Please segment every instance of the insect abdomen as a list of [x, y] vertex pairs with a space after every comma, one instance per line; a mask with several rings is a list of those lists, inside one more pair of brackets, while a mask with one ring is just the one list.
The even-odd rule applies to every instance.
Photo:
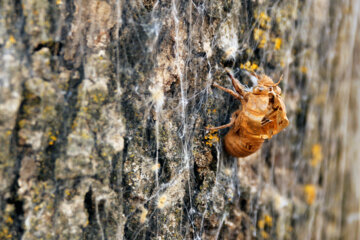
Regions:
[[238, 132], [236, 132], [232, 129], [230, 129], [224, 139], [224, 143], [226, 151], [231, 155], [235, 157], [244, 157], [248, 156], [256, 151], [261, 148], [262, 144], [263, 144], [264, 140], [258, 137], [251, 135], [241, 134]]

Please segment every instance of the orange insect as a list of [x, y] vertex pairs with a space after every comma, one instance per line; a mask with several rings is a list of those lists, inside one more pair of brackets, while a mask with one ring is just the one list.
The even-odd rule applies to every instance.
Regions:
[[281, 97], [281, 90], [278, 86], [281, 80], [275, 84], [271, 78], [263, 74], [260, 76], [254, 73], [244, 72], [255, 84], [252, 90], [246, 91], [239, 81], [233, 77], [229, 70], [225, 70], [231, 79], [236, 92], [221, 86], [215, 83], [212, 85], [230, 94], [241, 102], [241, 108], [232, 114], [230, 123], [222, 126], [212, 128], [208, 128], [208, 130], [217, 130], [229, 127], [231, 128], [224, 139], [224, 145], [227, 152], [234, 157], [245, 157], [257, 151], [262, 145], [265, 139], [269, 139], [276, 134], [288, 126], [289, 122], [286, 113], [285, 105]]

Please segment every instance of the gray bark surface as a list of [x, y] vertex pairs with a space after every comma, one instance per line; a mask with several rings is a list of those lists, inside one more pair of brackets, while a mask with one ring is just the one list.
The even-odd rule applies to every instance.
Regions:
[[[359, 149], [360, 63], [360, 0], [336, 1], [303, 1], [221, 0], [217, 1], [93, 0], [0, 0], [0, 134], [0, 239], [360, 239], [360, 207], [360, 153]], [[285, 130], [264, 143], [261, 149], [249, 157], [237, 159], [227, 155], [223, 148], [222, 140], [227, 131], [207, 132], [204, 127], [227, 124], [232, 113], [240, 107], [240, 103], [226, 93], [211, 87], [213, 82], [231, 89], [231, 84], [223, 69], [227, 67], [235, 70], [246, 69], [266, 74], [276, 81], [284, 74], [281, 86], [290, 124]]]

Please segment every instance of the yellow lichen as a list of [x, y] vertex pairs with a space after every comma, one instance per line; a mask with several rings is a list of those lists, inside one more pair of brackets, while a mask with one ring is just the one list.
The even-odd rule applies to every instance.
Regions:
[[254, 34], [254, 38], [258, 43], [259, 41], [259, 43], [258, 47], [260, 48], [264, 48], [267, 42], [267, 35], [265, 31], [261, 29], [257, 28], [255, 30], [254, 28], [253, 36]]
[[215, 114], [217, 110], [215, 109], [208, 109], [207, 112], [209, 114]]
[[259, 229], [263, 229], [266, 227], [264, 226], [271, 227], [272, 227], [273, 223], [273, 220], [271, 216], [267, 214], [263, 217], [264, 218], [259, 219], [257, 224]]
[[46, 106], [43, 111], [43, 113], [47, 115], [48, 114], [54, 111], [54, 109], [55, 111], [54, 106]]
[[91, 97], [93, 101], [93, 102], [98, 103], [102, 102], [106, 99], [105, 98], [102, 93], [95, 93], [91, 95]]
[[5, 48], [9, 48], [16, 43], [16, 40], [13, 35], [10, 35], [8, 41], [6, 43]]
[[65, 191], [65, 195], [68, 196], [72, 195], [71, 194], [71, 191], [67, 189]]
[[304, 186], [304, 190], [306, 201], [309, 205], [312, 205], [314, 202], [316, 198], [316, 186], [312, 184], [308, 184]]
[[89, 139], [90, 137], [90, 136], [87, 132], [83, 131], [81, 133], [81, 137], [85, 139]]
[[89, 225], [89, 221], [88, 220], [84, 223], [83, 227], [85, 227]]
[[36, 212], [38, 212], [40, 210], [41, 206], [40, 205], [36, 205], [38, 206], [35, 206], [33, 210]]
[[23, 119], [19, 121], [18, 124], [20, 128], [23, 128], [27, 122], [25, 119]]
[[282, 40], [281, 38], [275, 38], [274, 40], [273, 38], [274, 46], [274, 50], [279, 50], [281, 48]]
[[264, 218], [265, 224], [270, 227], [272, 226], [272, 217], [269, 215], [265, 215]]
[[311, 166], [315, 167], [321, 162], [323, 157], [322, 152], [322, 148], [320, 144], [314, 144], [312, 148], [312, 156], [311, 163], [310, 161]]
[[268, 239], [269, 238], [269, 234], [266, 232], [265, 231], [261, 231], [261, 235], [263, 239]]
[[97, 95], [95, 94], [91, 96], [93, 97], [92, 98], [94, 102], [98, 103], [99, 101], [99, 99]]
[[253, 36], [254, 34], [254, 38], [256, 41], [260, 41], [260, 40], [265, 33], [262, 29], [256, 28], [255, 30], [254, 28]]
[[300, 72], [304, 74], [308, 73], [307, 72], [307, 67], [303, 66], [301, 67], [300, 68]]
[[5, 221], [7, 224], [12, 224], [13, 223], [13, 219], [9, 216], [8, 216]]
[[282, 58], [280, 61], [280, 66], [283, 67], [285, 66], [285, 62]]
[[13, 35], [10, 35], [9, 39], [10, 43], [14, 44], [15, 42], [16, 44], [16, 40]]
[[10, 234], [8, 229], [7, 227], [3, 227], [1, 231], [0, 232], [0, 239], [12, 239], [12, 234]]
[[259, 229], [264, 229], [265, 225], [265, 221], [261, 219], [258, 221], [258, 225]]
[[258, 46], [260, 48], [264, 48], [267, 42], [267, 36], [265, 35], [263, 35], [261, 40]]
[[261, 12], [259, 16], [258, 17], [259, 23], [261, 27], [266, 29], [270, 27], [270, 23], [271, 19], [265, 12]]
[[245, 70], [253, 72], [254, 71], [258, 68], [258, 65], [256, 63], [252, 63], [249, 61], [248, 61], [244, 64], [240, 64], [240, 68], [242, 69], [246, 69]]
[[210, 130], [210, 132], [204, 137], [206, 140], [205, 144], [210, 146], [211, 148], [213, 144], [217, 142], [219, 142], [219, 138], [217, 132], [216, 134], [217, 130]]

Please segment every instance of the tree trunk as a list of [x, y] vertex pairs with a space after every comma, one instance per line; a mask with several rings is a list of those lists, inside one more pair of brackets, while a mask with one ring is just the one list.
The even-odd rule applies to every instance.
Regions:
[[[280, 1], [221, 0], [217, 1], [93, 0], [0, 0], [0, 150], [0, 239], [360, 239], [360, 217], [360, 153], [359, 149], [360, 63], [360, 0]], [[229, 122], [231, 114], [242, 106], [240, 102], [226, 93], [212, 87], [213, 82], [231, 89], [231, 85], [224, 68], [265, 73], [276, 81], [284, 74], [281, 86], [290, 124], [286, 129], [263, 144], [260, 150], [246, 158], [233, 158], [224, 151], [222, 140], [228, 129], [206, 132], [206, 126], [219, 126]]]

